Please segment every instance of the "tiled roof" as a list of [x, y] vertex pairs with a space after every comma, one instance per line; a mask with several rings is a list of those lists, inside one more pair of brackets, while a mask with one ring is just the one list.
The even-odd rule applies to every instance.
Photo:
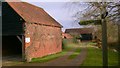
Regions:
[[7, 2], [22, 18], [27, 22], [31, 22], [40, 24], [45, 25], [51, 26], [62, 27], [60, 24], [47, 13], [41, 8], [30, 4], [25, 2]]
[[70, 28], [72, 29], [67, 29], [66, 28], [65, 33], [73, 33], [86, 34], [93, 33], [94, 28], [93, 30], [93, 28]]

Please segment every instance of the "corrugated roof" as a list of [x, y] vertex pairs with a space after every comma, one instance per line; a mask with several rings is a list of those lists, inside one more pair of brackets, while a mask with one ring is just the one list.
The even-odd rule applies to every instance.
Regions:
[[45, 25], [51, 26], [62, 27], [62, 25], [61, 25], [47, 13], [41, 8], [30, 4], [25, 2], [7, 2], [22, 18], [27, 22], [33, 23], [31, 22]]
[[70, 28], [72, 29], [67, 29], [66, 28], [65, 33], [75, 33], [84, 34], [88, 34], [93, 33], [94, 28], [93, 30], [93, 28]]

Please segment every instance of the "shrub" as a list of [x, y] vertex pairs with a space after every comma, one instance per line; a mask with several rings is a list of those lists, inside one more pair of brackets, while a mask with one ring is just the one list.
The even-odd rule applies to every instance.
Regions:
[[73, 43], [78, 43], [78, 41], [76, 37], [75, 36], [72, 40]]
[[67, 40], [65, 39], [63, 39], [62, 42], [62, 49], [64, 49], [67, 44]]

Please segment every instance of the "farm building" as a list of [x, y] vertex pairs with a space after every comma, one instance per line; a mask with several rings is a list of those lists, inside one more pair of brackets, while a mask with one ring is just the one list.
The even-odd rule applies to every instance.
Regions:
[[3, 20], [2, 29], [2, 52], [3, 56], [10, 55], [19, 54], [28, 61], [31, 61], [32, 58], [42, 57], [47, 55], [56, 53], [61, 51], [62, 49], [62, 33], [61, 28], [62, 26], [48, 14], [41, 8], [27, 3], [25, 2], [3, 2], [2, 5], [2, 22]]
[[74, 36], [80, 36], [81, 38], [81, 40], [92, 40], [94, 32], [94, 29], [92, 28], [70, 28], [72, 29], [67, 29], [66, 28], [65, 33], [68, 33]]
[[69, 39], [73, 38], [72, 35], [71, 35], [67, 33], [62, 32], [62, 38]]

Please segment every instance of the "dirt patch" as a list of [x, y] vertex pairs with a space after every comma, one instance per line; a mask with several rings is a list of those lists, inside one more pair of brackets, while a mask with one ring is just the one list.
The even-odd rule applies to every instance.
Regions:
[[2, 66], [12, 66], [18, 64], [25, 63], [23, 62], [22, 61], [22, 57], [19, 55], [13, 55], [15, 56], [10, 56], [2, 57]]

